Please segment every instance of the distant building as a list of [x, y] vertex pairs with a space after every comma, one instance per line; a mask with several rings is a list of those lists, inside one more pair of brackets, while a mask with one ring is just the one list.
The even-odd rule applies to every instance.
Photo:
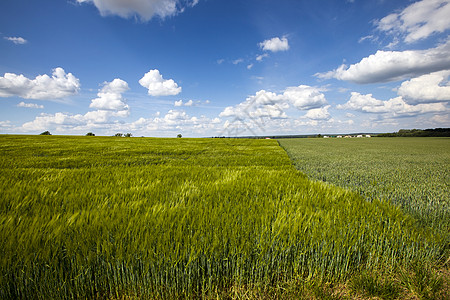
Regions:
[[371, 135], [367, 135], [364, 137], [368, 138], [371, 138]]
[[342, 138], [342, 136], [340, 135], [338, 135], [337, 138]]

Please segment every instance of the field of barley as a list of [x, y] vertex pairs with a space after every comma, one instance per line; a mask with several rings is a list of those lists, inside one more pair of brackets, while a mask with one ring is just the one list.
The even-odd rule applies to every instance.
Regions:
[[[384, 194], [363, 194], [361, 189], [331, 184], [331, 175], [322, 173], [330, 167], [325, 159], [320, 173], [310, 164], [316, 157], [305, 158], [297, 153], [313, 153], [321, 144], [298, 144], [282, 144], [301, 171], [297, 170], [284, 149], [274, 140], [218, 139], [173, 139], [53, 136], [0, 136], [0, 250], [0, 299], [199, 299], [258, 299], [291, 298], [320, 299], [324, 297], [359, 297], [376, 287], [375, 296], [388, 299], [404, 297], [445, 297], [445, 275], [439, 273], [449, 256], [448, 225], [448, 181], [449, 167], [448, 150], [441, 150], [435, 157], [429, 145], [423, 161], [419, 160], [424, 178], [438, 171], [444, 176], [430, 179], [434, 198], [422, 199], [418, 192], [410, 191], [411, 206], [406, 199], [392, 199]], [[377, 274], [400, 274], [391, 281], [377, 281]], [[405, 151], [401, 156], [415, 161], [415, 151]], [[446, 148], [450, 140], [443, 139], [437, 149]], [[427, 217], [435, 211], [438, 220]], [[379, 177], [367, 179], [372, 185]], [[383, 190], [388, 185], [373, 184]], [[364, 150], [371, 146], [361, 145]], [[376, 164], [366, 168], [377, 168]]]

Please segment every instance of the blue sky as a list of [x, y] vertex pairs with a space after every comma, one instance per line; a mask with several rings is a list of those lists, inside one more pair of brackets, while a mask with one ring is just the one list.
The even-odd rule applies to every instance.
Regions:
[[186, 137], [373, 132], [390, 132], [405, 128], [450, 127], [448, 103], [450, 99], [450, 0], [392, 1], [332, 0], [310, 1], [278, 0], [107, 0], [2, 0], [0, 6], [0, 133], [16, 133], [35, 134], [48, 130], [53, 134], [81, 134], [112, 135], [118, 132], [142, 136], [174, 137], [179, 133]]

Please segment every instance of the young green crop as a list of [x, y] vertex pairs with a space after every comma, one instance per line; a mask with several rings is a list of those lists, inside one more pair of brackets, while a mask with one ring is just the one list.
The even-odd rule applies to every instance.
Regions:
[[440, 242], [429, 230], [418, 227], [414, 219], [389, 203], [376, 200], [369, 202], [356, 193], [322, 182], [309, 180], [294, 168], [285, 152], [274, 140], [214, 139], [174, 139], [36, 136], [0, 136], [0, 250], [0, 299], [21, 299], [126, 298], [190, 298], [213, 297], [230, 288], [255, 285], [274, 286], [304, 278], [322, 278], [330, 281], [343, 280], [361, 268], [370, 269], [389, 267], [419, 259], [434, 259], [441, 254]]
[[427, 226], [446, 235], [445, 240], [450, 241], [450, 138], [372, 138], [370, 139], [292, 139], [280, 140], [280, 145], [285, 148], [297, 168], [313, 179], [329, 182], [356, 191], [369, 200], [376, 199], [384, 199], [399, 205], [414, 216], [421, 222], [421, 226]]

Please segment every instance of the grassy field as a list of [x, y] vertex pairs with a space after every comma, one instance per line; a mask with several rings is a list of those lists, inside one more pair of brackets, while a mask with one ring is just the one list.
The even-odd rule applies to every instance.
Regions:
[[[273, 140], [176, 139], [40, 136], [0, 136], [0, 250], [0, 299], [88, 299], [259, 298], [306, 298], [343, 297], [370, 293], [387, 299], [407, 295], [442, 297], [443, 278], [429, 266], [448, 255], [441, 232], [420, 224], [415, 216], [386, 201], [368, 201], [357, 193], [323, 182], [312, 180], [295, 169], [285, 151]], [[377, 274], [399, 274], [395, 282], [377, 280]]]
[[378, 199], [384, 199], [400, 206], [414, 216], [423, 226], [427, 226], [446, 235], [446, 239], [450, 242], [450, 138], [368, 138], [363, 139], [292, 139], [280, 140], [280, 144], [287, 152], [293, 161], [296, 168], [306, 174], [309, 178], [327, 182], [356, 191], [369, 200]]
[[450, 228], [450, 138], [364, 138], [362, 139], [283, 139], [279, 141], [281, 146], [285, 149], [297, 169], [305, 173], [310, 179], [323, 181], [355, 191], [368, 200], [382, 199], [400, 207], [413, 217], [417, 225], [429, 229], [440, 242], [442, 257], [439, 265], [446, 270], [447, 290], [448, 294], [449, 266]]

